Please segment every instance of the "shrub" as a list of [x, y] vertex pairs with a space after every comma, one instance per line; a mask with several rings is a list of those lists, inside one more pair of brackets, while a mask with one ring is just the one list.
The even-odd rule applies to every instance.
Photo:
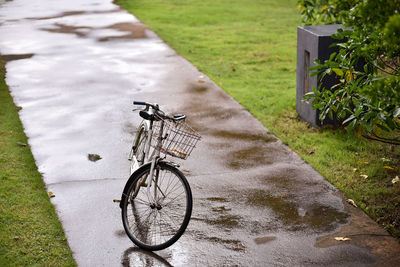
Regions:
[[[315, 61], [316, 66], [311, 69], [314, 75], [318, 75], [319, 79], [324, 79], [328, 74], [337, 76], [338, 83], [332, 88], [313, 88], [313, 92], [307, 94], [306, 99], [313, 99], [313, 107], [320, 110], [320, 120], [324, 121], [326, 116], [332, 117], [336, 115], [350, 131], [355, 128], [365, 137], [384, 142], [400, 145], [400, 14], [400, 0], [298, 0], [299, 6], [305, 24], [325, 24], [340, 23], [347, 27], [347, 30], [340, 30], [332, 37], [342, 41], [336, 44], [339, 48], [339, 52], [332, 54], [329, 60], [322, 62]], [[362, 69], [357, 68], [360, 62], [365, 63]]]

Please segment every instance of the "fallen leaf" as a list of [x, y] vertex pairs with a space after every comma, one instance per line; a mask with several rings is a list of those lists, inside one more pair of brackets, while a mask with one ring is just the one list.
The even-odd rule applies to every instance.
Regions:
[[353, 168], [353, 172], [358, 172], [360, 170], [357, 168]]
[[359, 207], [355, 204], [354, 200], [350, 199], [348, 199], [347, 202], [353, 206], [355, 207]]
[[55, 196], [52, 191], [49, 191], [48, 194], [50, 198], [54, 198]]
[[397, 176], [393, 179], [392, 180], [392, 184], [394, 184], [400, 181], [399, 177]]
[[384, 166], [383, 168], [390, 170], [395, 170], [395, 169], [389, 166]]
[[368, 177], [368, 175], [362, 174], [359, 176], [363, 178], [363, 179], [367, 179]]
[[197, 80], [198, 83], [205, 83], [205, 81], [203, 80]]
[[88, 154], [88, 160], [95, 162], [101, 159], [102, 159], [100, 155], [96, 154]]
[[368, 165], [369, 163], [370, 162], [361, 161], [357, 161], [357, 165], [358, 164], [362, 165], [360, 164], [364, 165]]
[[202, 75], [201, 75], [197, 78], [202, 79], [205, 77]]
[[335, 237], [334, 239], [338, 241], [347, 241], [351, 240], [351, 238], [343, 237]]

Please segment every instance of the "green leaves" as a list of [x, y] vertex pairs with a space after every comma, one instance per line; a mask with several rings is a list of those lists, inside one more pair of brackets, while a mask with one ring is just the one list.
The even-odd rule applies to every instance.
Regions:
[[343, 70], [338, 68], [332, 68], [332, 71], [336, 73], [337, 76], [343, 76], [344, 74]]
[[312, 107], [320, 111], [319, 116], [322, 123], [327, 116], [341, 120], [344, 126], [349, 130], [356, 128], [374, 136], [379, 132], [397, 132], [396, 136], [400, 136], [400, 14], [400, 7], [397, 0], [377, 0], [373, 1], [351, 0], [315, 0], [311, 1], [298, 0], [306, 24], [321, 24], [341, 23], [351, 28], [344, 30], [340, 29], [333, 37], [343, 42], [335, 44], [339, 51], [330, 55], [329, 59], [324, 62], [315, 61], [315, 67], [309, 69], [314, 77], [316, 74], [321, 85], [327, 76], [336, 76], [338, 83], [331, 88], [319, 87], [311, 93], [305, 96], [307, 100], [313, 98]]

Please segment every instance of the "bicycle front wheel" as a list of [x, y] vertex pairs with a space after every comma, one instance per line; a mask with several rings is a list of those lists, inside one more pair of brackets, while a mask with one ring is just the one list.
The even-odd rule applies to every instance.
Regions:
[[[152, 251], [164, 249], [176, 242], [184, 232], [189, 222], [192, 210], [192, 196], [190, 187], [184, 175], [176, 168], [164, 162], [159, 162], [155, 167], [151, 183], [149, 178], [150, 172], [150, 164], [141, 171], [136, 173], [135, 178], [131, 180], [122, 203], [122, 218], [124, 229], [131, 240], [138, 246], [143, 249]], [[142, 182], [145, 178], [146, 183]]]

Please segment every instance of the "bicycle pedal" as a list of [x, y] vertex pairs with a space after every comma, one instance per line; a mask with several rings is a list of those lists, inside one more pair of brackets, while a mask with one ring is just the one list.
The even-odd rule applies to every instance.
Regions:
[[143, 182], [139, 185], [142, 187], [147, 187], [148, 185], [148, 183], [144, 181], [145, 182]]

